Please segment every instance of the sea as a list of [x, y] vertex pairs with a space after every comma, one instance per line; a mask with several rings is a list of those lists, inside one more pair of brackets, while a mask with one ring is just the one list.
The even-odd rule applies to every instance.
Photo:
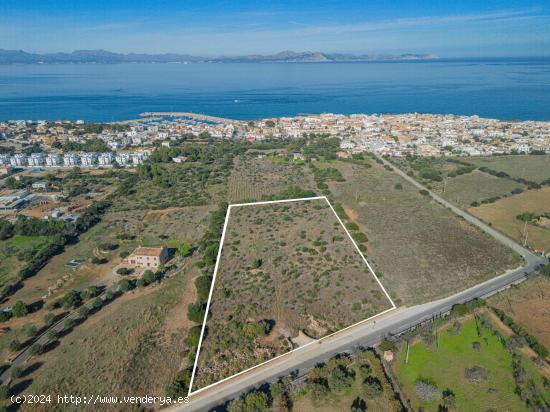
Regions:
[[470, 115], [507, 120], [550, 120], [550, 59], [476, 59], [398, 62], [316, 63], [215, 63], [183, 64], [72, 64], [0, 65], [0, 120], [57, 120], [116, 121], [134, 119], [144, 112], [159, 111], [192, 112], [236, 119], [250, 119], [324, 113], [366, 113], [371, 114], [426, 113]]

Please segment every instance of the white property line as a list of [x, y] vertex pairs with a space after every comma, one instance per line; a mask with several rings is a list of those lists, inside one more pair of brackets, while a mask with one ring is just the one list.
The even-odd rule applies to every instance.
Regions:
[[[257, 202], [234, 204], [230, 204], [227, 211], [216, 261], [210, 290], [197, 350], [194, 363], [189, 387], [188, 396], [198, 393], [229, 380], [282, 357], [298, 351], [310, 345], [361, 324], [369, 321], [388, 312], [393, 310], [397, 307], [378, 278], [353, 238], [336, 212], [326, 196], [314, 197]], [[325, 200], [348, 236], [357, 251], [389, 301], [392, 307], [381, 312], [375, 315], [313, 341], [254, 366], [209, 385], [192, 392], [192, 390], [200, 353], [210, 306], [220, 261], [229, 218], [232, 207], [260, 205], [304, 201], [309, 201], [312, 200]]]

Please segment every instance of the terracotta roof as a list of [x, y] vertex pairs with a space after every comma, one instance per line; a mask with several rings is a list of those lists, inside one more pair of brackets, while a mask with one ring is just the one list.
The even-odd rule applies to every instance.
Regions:
[[164, 247], [139, 247], [131, 254], [135, 255], [146, 256], [155, 256], [159, 257], [164, 249]]

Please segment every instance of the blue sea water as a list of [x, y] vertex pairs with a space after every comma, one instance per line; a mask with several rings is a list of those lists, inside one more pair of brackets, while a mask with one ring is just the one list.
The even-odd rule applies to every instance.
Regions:
[[27, 119], [107, 121], [131, 119], [146, 111], [170, 111], [193, 112], [232, 118], [245, 119], [326, 112], [343, 113], [451, 113], [514, 120], [550, 120], [550, 59], [525, 60], [480, 60], [378, 63], [293, 63], [271, 64], [260, 63], [206, 64], [20, 65], [0, 66], [0, 119]]

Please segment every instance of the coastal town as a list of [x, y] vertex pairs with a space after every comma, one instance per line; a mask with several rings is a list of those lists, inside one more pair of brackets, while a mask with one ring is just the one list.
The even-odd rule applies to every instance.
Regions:
[[276, 118], [247, 121], [226, 119], [189, 113], [147, 113], [137, 120], [91, 127], [82, 121], [0, 121], [0, 174], [8, 174], [15, 168], [34, 168], [38, 167], [55, 168], [79, 166], [83, 168], [124, 167], [134, 167], [144, 162], [155, 147], [168, 147], [175, 142], [192, 139], [231, 139], [258, 142], [280, 139], [295, 139], [311, 134], [321, 134], [335, 136], [341, 139], [340, 147], [344, 152], [357, 153], [368, 151], [387, 156], [400, 157], [408, 155], [425, 156], [480, 156], [510, 154], [550, 153], [550, 122], [531, 121], [515, 122], [481, 118], [477, 116], [438, 115], [432, 114], [371, 115], [359, 114], [354, 115], [326, 114]]

